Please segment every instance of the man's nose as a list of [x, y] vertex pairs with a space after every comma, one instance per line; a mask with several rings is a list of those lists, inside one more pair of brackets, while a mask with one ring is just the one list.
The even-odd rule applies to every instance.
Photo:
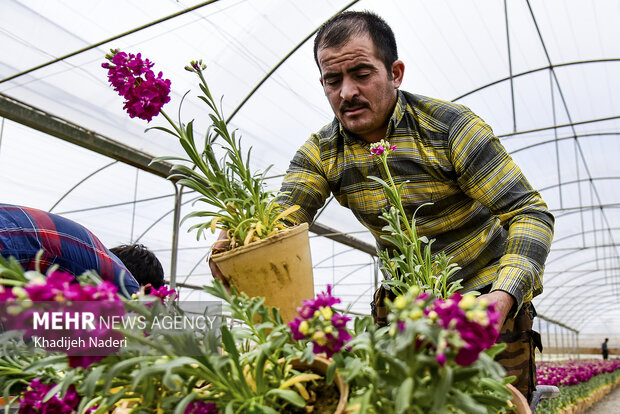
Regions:
[[356, 83], [351, 79], [345, 78], [342, 82], [340, 94], [341, 98], [346, 101], [351, 101], [354, 97], [358, 95], [358, 88]]

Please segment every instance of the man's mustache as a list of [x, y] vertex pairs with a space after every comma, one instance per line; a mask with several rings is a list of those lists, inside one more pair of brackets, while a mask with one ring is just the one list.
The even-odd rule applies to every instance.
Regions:
[[369, 107], [368, 103], [362, 100], [358, 99], [354, 99], [351, 101], [343, 101], [341, 105], [340, 106], [340, 111], [343, 112], [352, 109], [356, 108]]

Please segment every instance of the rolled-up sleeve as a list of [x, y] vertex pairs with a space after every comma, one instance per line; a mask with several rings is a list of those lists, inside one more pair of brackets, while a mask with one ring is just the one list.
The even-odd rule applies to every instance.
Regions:
[[508, 232], [504, 253], [500, 260], [498, 273], [491, 290], [504, 290], [515, 298], [517, 311], [523, 302], [527, 302], [542, 292], [542, 277], [545, 263], [553, 237], [554, 218], [538, 192], [534, 190], [524, 175], [486, 123], [470, 111], [465, 110], [451, 126], [449, 140], [452, 162], [458, 177], [458, 184], [467, 195], [483, 204], [500, 222]]
[[322, 166], [319, 145], [319, 138], [313, 134], [297, 152], [291, 161], [285, 177], [283, 181], [277, 203], [282, 210], [295, 205], [301, 206], [298, 210], [288, 216], [287, 220], [292, 224], [312, 221], [318, 209], [322, 207], [330, 193], [330, 189]]

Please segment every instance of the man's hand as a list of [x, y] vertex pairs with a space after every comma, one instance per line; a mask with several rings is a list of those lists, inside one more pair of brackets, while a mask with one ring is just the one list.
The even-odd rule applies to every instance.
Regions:
[[477, 300], [484, 299], [490, 304], [495, 304], [495, 308], [500, 314], [496, 327], [499, 333], [500, 332], [506, 318], [512, 307], [514, 303], [514, 298], [509, 293], [500, 290], [496, 290], [486, 294], [480, 295]]
[[[217, 241], [213, 244], [212, 249], [212, 254], [220, 253], [227, 250], [230, 242], [227, 231], [226, 230], [222, 230], [219, 235]], [[220, 280], [228, 292], [230, 294], [230, 286], [227, 280], [221, 272], [219, 268], [212, 259], [210, 254], [208, 262], [213, 278]]]

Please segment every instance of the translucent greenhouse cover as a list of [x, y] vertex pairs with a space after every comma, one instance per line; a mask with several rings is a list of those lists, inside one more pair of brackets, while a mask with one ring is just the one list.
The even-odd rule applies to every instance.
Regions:
[[[438, 0], [434, 1], [394, 0], [225, 0], [205, 2], [182, 0], [91, 0], [1, 0], [0, 7], [0, 99], [15, 100], [54, 119], [60, 119], [152, 156], [182, 155], [181, 145], [170, 136], [145, 128], [164, 124], [158, 117], [149, 123], [128, 117], [122, 110], [122, 101], [108, 85], [102, 62], [111, 47], [147, 56], [172, 84], [172, 99], [166, 109], [176, 115], [183, 94], [188, 93], [179, 112], [185, 122], [195, 118], [198, 131], [207, 130], [206, 107], [197, 98], [197, 79], [183, 68], [192, 59], [202, 59], [207, 65], [206, 76], [215, 96], [221, 97], [225, 116], [236, 113], [229, 124], [242, 135], [244, 148], [252, 147], [253, 168], [261, 170], [272, 164], [270, 186], [277, 188], [293, 154], [309, 135], [334, 117], [320, 87], [312, 50], [313, 33], [327, 18], [344, 9], [376, 11], [393, 27], [406, 69], [403, 90], [465, 104], [489, 123], [556, 217], [554, 241], [544, 274], [544, 293], [533, 300], [539, 314], [575, 329], [595, 342], [605, 336], [620, 335], [620, 207], [620, 24], [620, 2], [613, 0]], [[163, 178], [11, 120], [7, 114], [0, 122], [0, 202], [26, 205], [64, 215], [87, 226], [109, 246], [138, 241], [156, 252], [168, 273], [170, 268], [175, 187]], [[374, 259], [369, 255], [326, 238], [312, 235], [311, 244], [317, 293], [329, 283], [352, 311], [368, 313], [374, 282]], [[181, 224], [176, 281], [197, 287], [212, 280], [205, 259], [215, 236], [197, 241], [188, 221]], [[371, 245], [375, 242], [350, 212], [333, 202], [319, 215], [317, 222]], [[200, 290], [181, 288], [182, 301], [205, 296]], [[188, 192], [182, 198], [184, 214], [190, 211], [196, 196]]]

